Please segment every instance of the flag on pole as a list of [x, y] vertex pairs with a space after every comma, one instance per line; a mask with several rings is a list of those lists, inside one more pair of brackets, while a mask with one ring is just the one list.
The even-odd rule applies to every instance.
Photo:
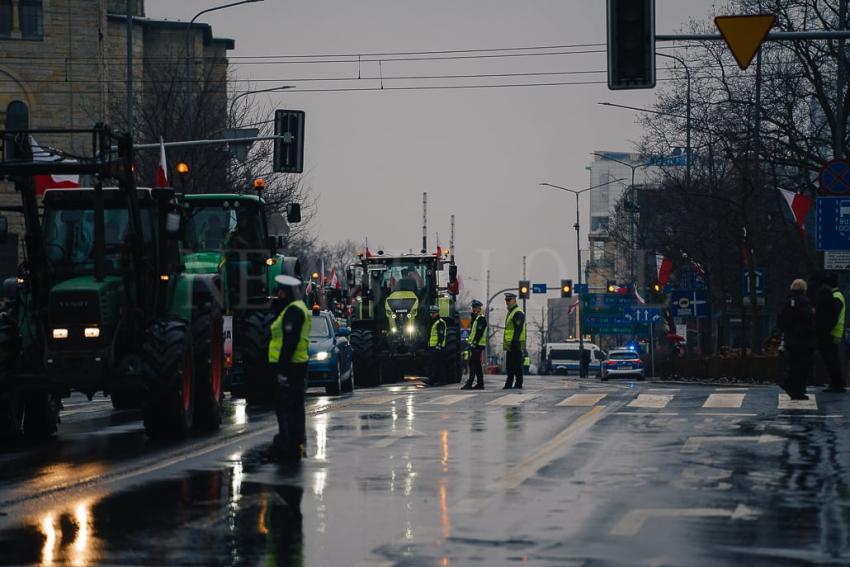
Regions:
[[341, 283], [338, 278], [335, 271], [335, 267], [333, 267], [329, 279], [329, 286], [334, 289], [341, 289]]
[[160, 157], [156, 172], [155, 187], [169, 187], [168, 172], [164, 142], [162, 137], [160, 137]]
[[569, 315], [573, 314], [576, 310], [579, 302], [580, 301], [576, 300], [569, 307], [567, 313]]
[[638, 303], [642, 305], [645, 305], [646, 303], [645, 299], [640, 295], [638, 290], [636, 286], [634, 288], [634, 295]]
[[[49, 175], [34, 175], [33, 179], [35, 187], [36, 195], [43, 195], [46, 189], [58, 189], [80, 188], [79, 175], [63, 175], [57, 174]], [[30, 142], [33, 157], [33, 161], [40, 162], [63, 162], [76, 163], [76, 160], [67, 160], [41, 147], [31, 135]]]
[[364, 254], [366, 259], [373, 257], [373, 255], [371, 251], [368, 246], [368, 236], [365, 240], [364, 245]]
[[436, 233], [436, 256], [441, 258], [443, 254], [443, 250], [440, 242], [439, 235], [440, 234]]
[[801, 236], [805, 234], [805, 220], [808, 213], [814, 202], [814, 200], [804, 195], [780, 188], [779, 189], [791, 212]]
[[672, 271], [672, 261], [662, 254], [656, 253], [657, 280], [662, 286], [668, 284], [670, 274]]

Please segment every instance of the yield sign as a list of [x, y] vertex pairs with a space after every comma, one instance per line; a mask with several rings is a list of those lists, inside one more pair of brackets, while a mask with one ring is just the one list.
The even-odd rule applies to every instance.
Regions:
[[739, 66], [742, 70], [746, 70], [776, 20], [776, 16], [772, 14], [721, 16], [715, 18], [715, 24], [729, 47]]

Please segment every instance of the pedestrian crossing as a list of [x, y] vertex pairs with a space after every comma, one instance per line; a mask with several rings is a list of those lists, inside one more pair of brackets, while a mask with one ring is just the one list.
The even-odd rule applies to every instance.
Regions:
[[620, 404], [625, 412], [689, 409], [706, 410], [706, 415], [713, 411], [773, 411], [793, 413], [820, 411], [817, 394], [809, 393], [809, 400], [792, 400], [784, 393], [777, 394], [768, 388], [740, 389], [732, 391], [728, 388], [718, 388], [711, 391], [705, 391], [652, 388], [641, 390], [622, 388], [589, 388], [577, 392], [572, 388], [558, 396], [553, 388], [520, 393], [487, 390], [451, 394], [426, 390], [404, 393], [380, 394], [357, 396], [352, 400], [355, 404], [374, 407], [415, 401], [416, 405], [447, 408], [461, 408], [481, 400], [485, 406], [500, 407], [532, 406], [536, 409], [555, 408], [590, 408], [601, 405]]

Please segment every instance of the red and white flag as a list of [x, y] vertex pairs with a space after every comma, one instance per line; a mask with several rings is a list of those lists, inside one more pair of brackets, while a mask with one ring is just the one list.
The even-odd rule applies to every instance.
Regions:
[[814, 200], [804, 195], [780, 188], [780, 190], [794, 218], [797, 227], [801, 235], [805, 235], [805, 221], [807, 214], [814, 203]]
[[164, 142], [161, 136], [160, 141], [161, 144], [160, 149], [160, 157], [156, 172], [155, 187], [169, 187], [168, 172]]
[[645, 305], [646, 303], [645, 299], [640, 295], [638, 290], [636, 286], [634, 288], [634, 295], [638, 303], [642, 305]]
[[672, 270], [672, 261], [668, 258], [661, 254], [656, 253], [657, 281], [663, 286], [669, 282], [669, 277]]
[[366, 259], [373, 257], [373, 253], [372, 252], [368, 246], [368, 238], [366, 238], [364, 244], [364, 254]]
[[443, 253], [443, 250], [440, 242], [439, 235], [437, 232], [436, 237], [436, 252], [435, 256], [442, 257]]
[[341, 283], [338, 278], [335, 271], [335, 267], [333, 267], [329, 279], [329, 286], [334, 289], [341, 289]]
[[[53, 175], [37, 175], [33, 176], [36, 195], [43, 195], [45, 190], [58, 188], [63, 189], [80, 188], [79, 175], [65, 175], [55, 174]], [[37, 142], [31, 135], [30, 142], [33, 157], [33, 161], [40, 162], [63, 162], [76, 163], [76, 160], [66, 160], [44, 149]]]
[[570, 315], [575, 312], [578, 306], [579, 301], [577, 300], [570, 305], [568, 309], [567, 314]]

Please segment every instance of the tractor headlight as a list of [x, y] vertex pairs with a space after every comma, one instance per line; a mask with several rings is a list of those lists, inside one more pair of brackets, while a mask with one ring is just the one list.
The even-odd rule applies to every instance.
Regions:
[[397, 328], [396, 327], [392, 327], [391, 329], [391, 333], [395, 334], [397, 332]]
[[67, 328], [54, 328], [52, 331], [52, 337], [55, 339], [67, 339], [69, 335], [69, 332]]
[[98, 338], [100, 335], [100, 329], [97, 327], [87, 327], [84, 331], [84, 336], [87, 338]]
[[407, 334], [411, 335], [414, 333], [415, 329], [413, 325], [407, 325], [405, 331], [406, 329]]
[[323, 361], [329, 358], [329, 353], [326, 351], [320, 351], [314, 355], [314, 360], [319, 361]]

